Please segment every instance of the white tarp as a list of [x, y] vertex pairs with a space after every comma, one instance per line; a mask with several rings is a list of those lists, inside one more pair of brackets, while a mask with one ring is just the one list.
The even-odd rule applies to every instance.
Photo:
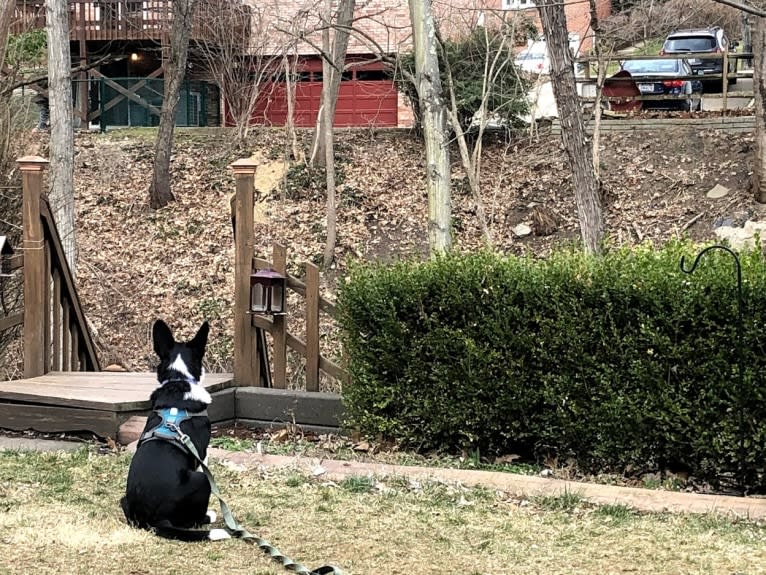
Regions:
[[[521, 120], [528, 124], [534, 121], [557, 118], [558, 112], [552, 85], [550, 81], [538, 82], [527, 94], [530, 113], [521, 117]], [[578, 82], [577, 87], [578, 96], [583, 97], [595, 97], [595, 84]]]

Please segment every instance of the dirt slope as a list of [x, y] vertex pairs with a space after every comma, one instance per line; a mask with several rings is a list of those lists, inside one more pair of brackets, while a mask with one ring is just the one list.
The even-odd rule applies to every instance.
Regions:
[[[280, 131], [256, 133], [247, 148], [233, 149], [226, 133], [219, 130], [179, 131], [172, 165], [176, 202], [156, 213], [147, 208], [147, 191], [151, 175], [152, 135], [144, 131], [78, 135], [76, 139], [76, 191], [80, 295], [99, 342], [104, 364], [118, 362], [131, 369], [146, 369], [153, 364], [149, 330], [154, 319], [162, 316], [183, 335], [189, 335], [204, 318], [210, 320], [213, 328], [209, 358], [212, 370], [230, 370], [233, 281], [233, 253], [229, 198], [234, 189], [229, 163], [241, 157], [254, 155], [264, 161], [256, 202], [256, 252], [268, 256], [273, 240], [287, 244], [291, 271], [301, 276], [300, 263], [320, 260], [324, 241], [324, 201], [321, 175], [281, 166], [286, 143]], [[698, 240], [712, 238], [713, 222], [722, 216], [740, 221], [759, 216], [747, 190], [753, 144], [752, 136], [688, 130], [606, 135], [603, 139], [601, 167], [608, 232], [614, 245], [648, 240], [659, 244], [683, 232]], [[405, 132], [342, 131], [339, 135], [340, 198], [337, 266], [323, 279], [329, 295], [350, 259], [420, 257], [427, 253], [423, 152], [416, 138]], [[487, 145], [483, 168], [483, 198], [496, 248], [502, 252], [544, 255], [554, 247], [580, 238], [570, 180], [558, 139], [543, 136], [537, 139]], [[482, 243], [473, 203], [454, 153], [453, 204], [455, 239], [460, 250], [477, 249]], [[717, 183], [731, 189], [727, 196], [713, 201], [704, 194]], [[538, 233], [519, 238], [510, 230], [525, 223]]]

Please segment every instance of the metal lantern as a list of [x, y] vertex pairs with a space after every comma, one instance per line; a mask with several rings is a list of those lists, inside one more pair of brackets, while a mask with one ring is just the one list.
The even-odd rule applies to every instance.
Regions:
[[13, 274], [10, 273], [10, 259], [14, 252], [12, 247], [6, 236], [0, 236], [0, 277], [9, 277]]
[[258, 314], [285, 315], [285, 311], [286, 277], [270, 268], [256, 271], [250, 275], [250, 312]]

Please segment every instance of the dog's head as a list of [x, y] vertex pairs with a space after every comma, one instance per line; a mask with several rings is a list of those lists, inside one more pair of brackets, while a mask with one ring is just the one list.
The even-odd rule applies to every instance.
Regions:
[[202, 324], [194, 338], [187, 342], [177, 342], [167, 324], [161, 320], [157, 320], [153, 327], [153, 343], [154, 349], [160, 360], [157, 370], [158, 380], [162, 382], [174, 380], [186, 380], [191, 384], [200, 383], [204, 375], [203, 361], [209, 330], [208, 321]]

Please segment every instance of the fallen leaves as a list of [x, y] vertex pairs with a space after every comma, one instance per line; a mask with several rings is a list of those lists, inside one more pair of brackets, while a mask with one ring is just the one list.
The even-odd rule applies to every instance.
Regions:
[[[233, 243], [229, 201], [235, 183], [229, 165], [235, 160], [254, 153], [268, 159], [287, 146], [280, 130], [264, 130], [256, 133], [247, 152], [234, 150], [225, 131], [208, 130], [203, 133], [178, 132], [172, 163], [172, 185], [178, 201], [156, 212], [147, 208], [147, 192], [152, 170], [153, 142], [140, 133], [78, 134], [76, 141], [76, 198], [79, 259], [78, 283], [81, 299], [102, 347], [101, 364], [118, 364], [130, 370], [151, 370], [155, 361], [150, 342], [151, 325], [156, 318], [165, 318], [179, 334], [191, 334], [203, 319], [211, 321], [212, 335], [207, 360], [211, 371], [232, 371]], [[754, 208], [747, 191], [749, 155], [754, 147], [752, 135], [679, 128], [657, 132], [602, 134], [601, 167], [606, 227], [612, 243], [663, 242], [684, 232], [696, 239], [712, 238], [712, 220]], [[338, 235], [334, 267], [321, 275], [323, 296], [333, 298], [336, 282], [343, 279], [348, 263], [354, 259], [394, 260], [427, 256], [427, 207], [422, 146], [416, 137], [401, 131], [380, 131], [371, 138], [368, 131], [338, 133], [338, 161], [343, 167], [343, 182], [339, 184]], [[579, 226], [570, 176], [559, 140], [548, 135], [532, 139], [486, 144], [482, 167], [482, 195], [490, 231], [500, 252], [544, 256], [556, 246], [579, 239]], [[288, 247], [288, 272], [302, 278], [304, 261], [320, 262], [325, 242], [325, 205], [320, 189], [291, 200], [278, 187], [290, 171], [270, 164], [266, 185], [259, 187], [259, 221], [255, 227], [255, 252], [270, 258], [272, 242], [279, 241]], [[456, 184], [452, 203], [457, 250], [474, 250], [484, 246], [472, 198]], [[324, 324], [321, 350], [331, 356], [339, 353], [332, 326]], [[290, 300], [290, 328], [300, 337], [300, 297]], [[731, 190], [724, 202], [704, 196], [717, 183]], [[453, 156], [453, 183], [464, 178], [457, 153]], [[522, 224], [533, 232], [522, 237], [510, 231]]]

